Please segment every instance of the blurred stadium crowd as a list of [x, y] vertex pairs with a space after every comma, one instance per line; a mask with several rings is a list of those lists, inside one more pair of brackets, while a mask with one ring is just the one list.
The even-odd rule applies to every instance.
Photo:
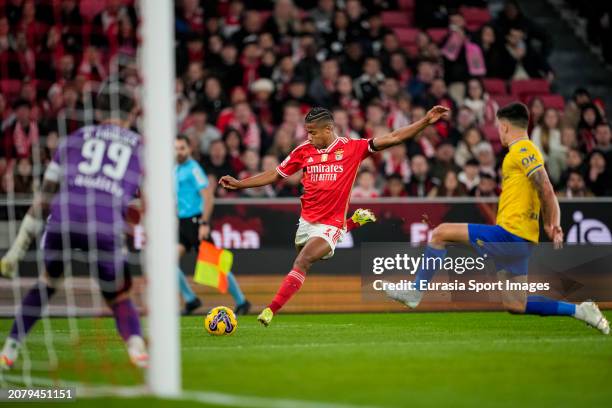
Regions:
[[[497, 196], [499, 189], [501, 160], [505, 152], [498, 140], [495, 124], [496, 108], [517, 99], [527, 103], [533, 116], [529, 134], [545, 155], [548, 171], [559, 195], [569, 197], [612, 195], [612, 137], [603, 102], [578, 85], [570, 101], [551, 91], [555, 71], [546, 61], [554, 42], [510, 0], [498, 15], [491, 16], [485, 1], [421, 0], [260, 0], [177, 0], [175, 9], [176, 45], [177, 132], [189, 136], [195, 155], [214, 182], [225, 173], [242, 177], [275, 167], [297, 145], [304, 141], [303, 114], [317, 104], [333, 110], [338, 134], [354, 138], [369, 138], [409, 124], [423, 116], [430, 106], [438, 103], [452, 108], [451, 119], [426, 129], [418, 138], [364, 161], [352, 197]], [[2, 192], [29, 193], [36, 187], [36, 176], [52, 156], [60, 138], [91, 120], [88, 106], [97, 83], [112, 75], [120, 75], [124, 81], [137, 85], [138, 14], [131, 0], [0, 0], [0, 118], [1, 122], [0, 171]], [[271, 197], [300, 195], [299, 174], [276, 185], [240, 192], [240, 196]], [[217, 189], [218, 197], [239, 194]]]

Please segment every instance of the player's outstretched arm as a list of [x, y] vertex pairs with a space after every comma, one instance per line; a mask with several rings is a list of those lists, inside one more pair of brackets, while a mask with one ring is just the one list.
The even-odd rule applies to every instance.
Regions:
[[229, 190], [234, 190], [258, 187], [274, 183], [281, 178], [281, 177], [275, 169], [272, 169], [247, 178], [242, 180], [238, 180], [228, 175], [224, 176], [219, 180], [219, 184], [223, 187]]
[[560, 207], [555, 193], [545, 169], [542, 167], [532, 173], [529, 178], [532, 184], [535, 188], [539, 197], [541, 204], [541, 209], [544, 225], [545, 232], [554, 244], [556, 248], [561, 248], [563, 241], [563, 232], [560, 223]]
[[447, 114], [448, 108], [438, 105], [429, 110], [425, 116], [420, 120], [415, 122], [410, 125], [396, 130], [386, 135], [374, 138], [372, 141], [373, 147], [377, 150], [383, 150], [392, 146], [400, 144], [417, 135], [428, 126], [435, 123]]

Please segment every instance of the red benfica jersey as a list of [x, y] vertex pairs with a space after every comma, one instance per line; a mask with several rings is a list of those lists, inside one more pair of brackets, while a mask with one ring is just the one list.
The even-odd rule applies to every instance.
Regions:
[[324, 224], [340, 228], [344, 228], [347, 209], [351, 192], [358, 168], [362, 160], [372, 153], [369, 148], [368, 140], [364, 139], [356, 140], [338, 136], [326, 149], [318, 149], [309, 142], [305, 142], [293, 150], [275, 170], [283, 177], [287, 177], [304, 168], [302, 179], [304, 191], [301, 201], [302, 210], [301, 217], [308, 222]]

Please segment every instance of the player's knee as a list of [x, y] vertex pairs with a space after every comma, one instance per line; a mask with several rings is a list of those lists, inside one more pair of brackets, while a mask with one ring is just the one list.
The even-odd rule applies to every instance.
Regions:
[[444, 246], [446, 241], [447, 224], [441, 224], [435, 228], [432, 232], [431, 239], [430, 237], [429, 244], [431, 245]]
[[121, 283], [115, 282], [110, 283], [99, 281], [102, 295], [109, 306], [119, 302], [125, 299], [130, 297], [132, 285], [132, 280], [130, 275], [125, 275]]

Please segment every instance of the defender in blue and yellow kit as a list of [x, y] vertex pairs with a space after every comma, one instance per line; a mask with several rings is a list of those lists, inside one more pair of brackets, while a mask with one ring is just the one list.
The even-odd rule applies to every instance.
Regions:
[[[543, 219], [544, 230], [556, 248], [561, 248], [563, 241], [563, 233], [560, 223], [560, 208], [552, 186], [545, 169], [543, 157], [540, 151], [528, 138], [529, 111], [523, 103], [513, 103], [497, 111], [497, 125], [502, 145], [508, 148], [502, 167], [502, 191], [499, 202], [496, 225], [457, 223], [443, 223], [434, 229], [424, 254], [425, 261], [416, 274], [414, 290], [385, 290], [388, 296], [414, 309], [421, 300], [424, 292], [418, 288], [425, 288], [436, 271], [435, 267], [446, 255], [446, 245], [454, 243], [471, 244], [479, 254], [486, 255], [494, 260], [499, 278], [520, 284], [527, 284], [528, 263], [533, 245], [538, 243], [540, 214]], [[537, 295], [527, 295], [527, 291], [502, 291], [502, 302], [509, 312], [548, 316], [553, 315], [572, 316], [596, 328], [606, 335], [610, 333], [609, 323], [594, 302], [583, 302], [577, 305]]]

